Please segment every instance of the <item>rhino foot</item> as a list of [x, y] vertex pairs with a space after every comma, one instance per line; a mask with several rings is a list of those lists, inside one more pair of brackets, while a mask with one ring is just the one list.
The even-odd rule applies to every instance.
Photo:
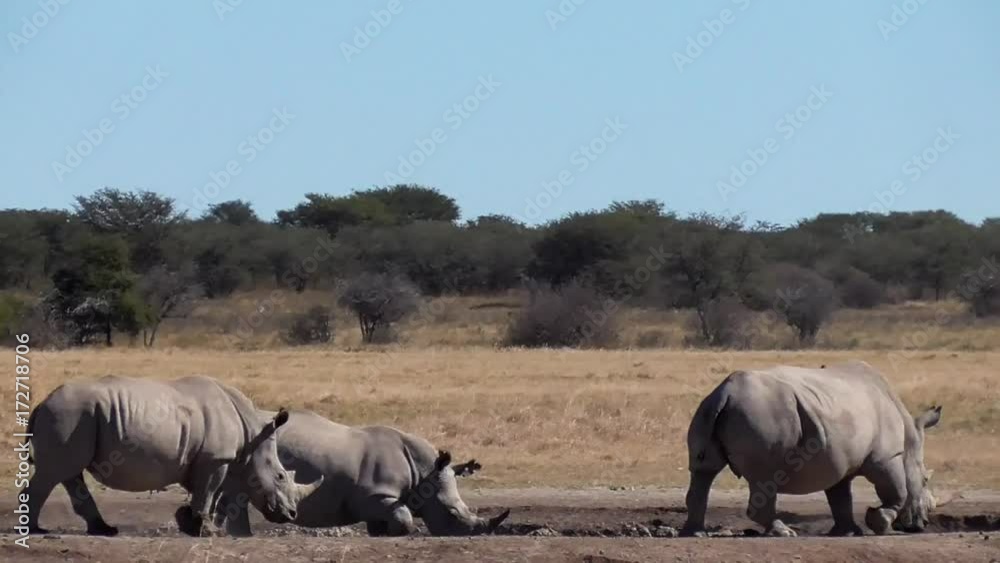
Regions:
[[87, 535], [112, 537], [118, 535], [119, 531], [117, 527], [111, 526], [104, 522], [101, 521], [93, 525], [88, 525], [87, 531]]
[[836, 525], [828, 532], [827, 536], [840, 537], [850, 537], [848, 536], [860, 537], [864, 535], [863, 531], [859, 526], [852, 524], [849, 526], [842, 526]]
[[773, 537], [797, 537], [797, 533], [779, 520], [775, 520], [770, 527], [765, 534]]
[[692, 527], [684, 526], [679, 532], [680, 537], [697, 537], [701, 538], [708, 537], [707, 531], [703, 528]]
[[865, 523], [876, 535], [885, 535], [891, 528], [897, 514], [895, 510], [889, 509], [869, 507], [866, 512]]
[[175, 513], [175, 520], [180, 531], [186, 535], [196, 537], [200, 537], [203, 523], [201, 518], [194, 514], [192, 508], [188, 505], [184, 505], [177, 509]]

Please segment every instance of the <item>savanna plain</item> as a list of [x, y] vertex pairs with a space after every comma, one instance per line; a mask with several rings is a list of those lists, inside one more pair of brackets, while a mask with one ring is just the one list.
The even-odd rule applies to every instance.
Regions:
[[[95, 497], [110, 521], [123, 525], [123, 538], [87, 538], [62, 493], [55, 493], [43, 518], [57, 534], [34, 539], [30, 553], [4, 542], [3, 560], [64, 561], [259, 561], [280, 557], [289, 561], [371, 561], [392, 558], [414, 561], [558, 561], [732, 560], [911, 561], [921, 558], [992, 561], [1000, 554], [1000, 474], [1000, 329], [993, 325], [977, 325], [956, 313], [958, 304], [900, 304], [869, 311], [842, 311], [824, 330], [815, 348], [801, 351], [786, 343], [785, 327], [771, 326], [761, 335], [774, 341], [767, 351], [702, 350], [682, 344], [684, 320], [671, 312], [625, 311], [620, 347], [608, 350], [528, 350], [495, 346], [512, 306], [508, 299], [464, 299], [442, 302], [437, 323], [405, 326], [398, 344], [361, 347], [349, 317], [338, 316], [336, 345], [283, 347], [269, 318], [237, 346], [209, 327], [214, 314], [241, 315], [250, 310], [252, 300], [199, 307], [187, 318], [165, 326], [156, 349], [127, 346], [32, 352], [32, 402], [36, 404], [62, 382], [111, 374], [156, 378], [207, 374], [237, 386], [262, 408], [308, 409], [345, 424], [387, 424], [420, 435], [460, 459], [477, 458], [484, 469], [461, 485], [466, 501], [483, 512], [510, 505], [514, 513], [499, 537], [370, 539], [347, 530], [326, 534], [275, 527], [252, 539], [184, 538], [169, 527], [170, 513], [184, 498], [178, 491], [137, 495], [96, 489]], [[815, 367], [852, 359], [868, 361], [886, 375], [911, 410], [934, 404], [944, 405], [944, 421], [927, 436], [926, 461], [942, 506], [931, 532], [924, 535], [829, 539], [817, 536], [831, 524], [823, 495], [779, 498], [779, 509], [798, 515], [786, 519], [808, 536], [795, 539], [678, 539], [646, 537], [683, 522], [687, 471], [686, 430], [698, 402], [731, 371], [783, 364]], [[754, 525], [743, 516], [745, 484], [726, 471], [719, 478], [707, 518], [730, 536]], [[0, 471], [9, 477], [15, 473], [14, 438], [3, 436]], [[2, 523], [11, 525], [14, 493], [12, 477], [3, 481]], [[856, 510], [873, 500], [869, 485], [857, 480]], [[3, 404], [14, 404], [13, 384], [0, 391]], [[11, 408], [3, 415], [12, 428]]]

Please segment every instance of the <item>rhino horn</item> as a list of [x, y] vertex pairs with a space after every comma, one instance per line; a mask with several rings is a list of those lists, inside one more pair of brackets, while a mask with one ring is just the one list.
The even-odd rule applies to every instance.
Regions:
[[324, 480], [324, 476], [320, 475], [316, 481], [308, 484], [296, 484], [296, 489], [299, 500], [306, 498], [318, 489], [322, 484]]
[[493, 533], [507, 518], [510, 514], [510, 510], [508, 509], [500, 514], [494, 517], [489, 519], [488, 524], [488, 533]]

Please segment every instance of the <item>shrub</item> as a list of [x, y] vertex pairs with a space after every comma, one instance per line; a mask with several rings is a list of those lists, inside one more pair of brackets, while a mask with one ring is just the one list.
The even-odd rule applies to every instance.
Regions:
[[670, 342], [669, 334], [665, 331], [660, 329], [648, 329], [640, 332], [636, 339], [635, 347], [640, 349], [657, 348], [663, 348], [668, 346]]
[[363, 273], [347, 281], [338, 299], [339, 304], [353, 312], [358, 318], [362, 334], [362, 340], [366, 343], [374, 343], [379, 336], [379, 331], [388, 331], [392, 324], [401, 320], [416, 309], [419, 301], [419, 293], [409, 281], [382, 273]]
[[0, 295], [0, 340], [5, 341], [17, 331], [19, 322], [23, 321], [23, 318], [30, 309], [27, 304], [13, 295]]
[[885, 297], [885, 292], [883, 286], [866, 273], [856, 269], [850, 269], [839, 282], [838, 293], [840, 301], [846, 308], [871, 309], [876, 307], [882, 303]]
[[753, 331], [752, 327], [753, 319], [753, 312], [734, 297], [725, 297], [708, 301], [705, 306], [696, 310], [696, 315], [691, 317], [690, 328], [694, 332], [694, 336], [687, 339], [687, 343], [697, 345], [729, 348], [748, 349], [752, 348]]
[[968, 272], [962, 275], [958, 287], [958, 293], [961, 299], [969, 304], [970, 309], [976, 317], [983, 317], [1000, 315], [1000, 275], [992, 271], [984, 273], [981, 268], [978, 272]]
[[796, 330], [800, 344], [808, 345], [813, 343], [822, 325], [829, 319], [836, 307], [836, 297], [833, 283], [814, 271], [788, 264], [774, 266], [773, 275], [776, 308], [779, 314], [783, 316], [787, 324]]
[[508, 346], [542, 347], [603, 348], [612, 346], [618, 341], [615, 313], [606, 311], [598, 293], [592, 289], [572, 283], [558, 290], [540, 290], [531, 302], [514, 315], [508, 327], [504, 342]]
[[330, 325], [332, 316], [331, 311], [328, 307], [320, 306], [314, 306], [304, 313], [300, 313], [293, 317], [285, 336], [286, 342], [291, 345], [306, 345], [332, 342], [333, 332]]

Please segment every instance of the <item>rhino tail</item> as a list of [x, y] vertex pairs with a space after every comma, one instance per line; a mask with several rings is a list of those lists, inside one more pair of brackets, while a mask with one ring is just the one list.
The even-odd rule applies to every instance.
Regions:
[[[39, 411], [37, 407], [31, 411], [28, 419], [28, 423], [26, 429], [26, 434], [33, 435], [35, 426], [36, 416]], [[28, 460], [29, 463], [34, 464], [33, 453], [32, 451], [29, 451]], [[29, 437], [29, 443], [33, 439]]]
[[[717, 431], [720, 421], [725, 415], [725, 411], [730, 399], [728, 390], [725, 385], [721, 385], [701, 402], [697, 410], [688, 433], [689, 463], [689, 470], [711, 469], [720, 470], [728, 464], [736, 474], [736, 470], [731, 464], [723, 442], [719, 436]], [[737, 473], [737, 478], [742, 476]]]

